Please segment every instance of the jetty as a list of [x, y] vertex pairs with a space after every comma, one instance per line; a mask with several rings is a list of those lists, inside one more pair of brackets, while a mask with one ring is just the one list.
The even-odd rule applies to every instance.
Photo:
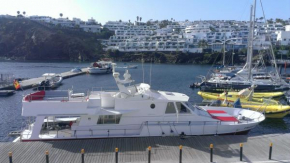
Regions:
[[[31, 88], [35, 85], [36, 85], [40, 82], [46, 79], [44, 78], [46, 77], [39, 77], [37, 78], [33, 78], [21, 81], [19, 81], [19, 85], [20, 84], [22, 89], [27, 89]], [[64, 79], [76, 76], [83, 74], [85, 74], [86, 73], [88, 69], [86, 68], [81, 68], [82, 72], [71, 72], [71, 71], [60, 73], [60, 74], [63, 78]], [[13, 83], [10, 84], [2, 87], [0, 87], [0, 90], [12, 90], [10, 89], [14, 90], [15, 89], [13, 85]]]
[[120, 138], [98, 139], [74, 140], [43, 142], [4, 142], [0, 143], [0, 162], [9, 162], [9, 158], [16, 162], [45, 162], [48, 157], [50, 163], [58, 162], [67, 163], [113, 163], [117, 162], [122, 163], [132, 163], [147, 162], [158, 163], [164, 162], [169, 163], [189, 163], [196, 162], [200, 163], [217, 162], [223, 163], [230, 162], [290, 162], [290, 133], [285, 134], [274, 134], [254, 136], [250, 137], [246, 135], [207, 136], [193, 136], [181, 138], [179, 137], [157, 137], [135, 138]]

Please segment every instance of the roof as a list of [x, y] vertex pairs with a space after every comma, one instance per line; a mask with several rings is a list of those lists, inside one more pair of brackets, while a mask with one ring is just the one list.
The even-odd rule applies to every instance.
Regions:
[[159, 92], [162, 96], [168, 100], [173, 101], [188, 101], [189, 99], [190, 98], [186, 95], [181, 93], [173, 92], [158, 91], [158, 94]]

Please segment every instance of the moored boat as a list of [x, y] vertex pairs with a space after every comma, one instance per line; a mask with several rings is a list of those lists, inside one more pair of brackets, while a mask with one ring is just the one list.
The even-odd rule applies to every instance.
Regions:
[[78, 73], [82, 72], [82, 69], [80, 68], [73, 68], [71, 71], [71, 72]]
[[[225, 91], [221, 94], [223, 95], [227, 94], [229, 96], [237, 98], [245, 98], [251, 94], [251, 96], [255, 99], [262, 101], [261, 97], [262, 98], [275, 98], [279, 97], [284, 96], [284, 92], [254, 92], [254, 87], [256, 86], [252, 86], [252, 87], [244, 89], [238, 92], [234, 91]], [[213, 95], [218, 96], [222, 93], [211, 92], [207, 92], [207, 93]]]
[[112, 71], [112, 62], [108, 61], [97, 61], [99, 62], [95, 62], [90, 65], [90, 67], [88, 67], [88, 72], [91, 74], [100, 74], [111, 73]]
[[237, 97], [233, 97], [229, 95], [221, 94], [218, 95], [209, 93], [207, 92], [203, 92], [199, 91], [198, 93], [203, 99], [210, 100], [218, 100], [222, 101], [224, 105], [222, 106], [231, 106], [236, 100], [240, 99], [241, 105], [242, 108], [249, 109], [260, 112], [265, 113], [266, 117], [269, 118], [282, 118], [288, 114], [290, 110], [290, 106], [288, 105], [283, 105], [277, 101], [273, 100], [265, 99], [260, 100], [256, 99], [243, 98]]
[[14, 94], [16, 92], [13, 90], [0, 90], [0, 97], [3, 96], [9, 96]]
[[62, 140], [67, 139], [72, 140], [79, 139], [102, 138], [125, 137], [173, 136], [188, 135], [202, 135], [233, 134], [246, 133], [265, 119], [264, 115], [258, 112], [238, 108], [201, 106], [195, 106], [189, 103], [189, 97], [182, 93], [152, 90], [147, 83], [134, 84], [127, 69], [124, 75], [124, 81], [119, 78], [120, 74], [113, 69], [113, 75], [119, 90], [117, 91], [92, 91], [86, 95], [85, 94], [75, 93], [71, 90], [67, 91], [40, 91], [27, 95], [23, 99], [22, 116], [29, 117], [35, 117], [35, 122], [28, 125], [27, 129], [23, 130], [21, 134], [21, 141], [54, 140]]
[[137, 69], [138, 65], [129, 65], [125, 68], [130, 69]]
[[46, 73], [42, 75], [44, 78], [44, 80], [40, 82], [39, 83], [34, 89], [41, 90], [55, 89], [61, 85], [63, 80], [62, 76], [60, 74], [50, 73]]

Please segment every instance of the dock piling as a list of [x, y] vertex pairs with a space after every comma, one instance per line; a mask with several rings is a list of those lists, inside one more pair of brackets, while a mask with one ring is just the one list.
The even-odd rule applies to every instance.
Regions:
[[273, 159], [272, 158], [272, 149], [273, 143], [270, 143], [269, 156], [269, 160]]
[[213, 162], [213, 144], [210, 144], [210, 162]]
[[10, 163], [14, 162], [12, 160], [12, 152], [10, 152], [8, 153], [9, 157], [9, 163]]
[[179, 147], [180, 151], [179, 156], [179, 163], [182, 163], [182, 147], [184, 146], [180, 145]]
[[115, 163], [118, 163], [118, 148], [115, 148]]
[[81, 149], [81, 162], [84, 163], [85, 162], [84, 159], [84, 153], [85, 153], [84, 149]]
[[240, 161], [242, 161], [243, 151], [243, 143], [240, 143]]
[[148, 163], [151, 163], [151, 146], [149, 146], [148, 149]]
[[45, 152], [46, 158], [46, 163], [49, 163], [49, 152], [47, 151]]

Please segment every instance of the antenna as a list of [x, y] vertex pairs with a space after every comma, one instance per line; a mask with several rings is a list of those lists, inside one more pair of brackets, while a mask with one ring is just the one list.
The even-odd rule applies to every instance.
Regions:
[[144, 65], [143, 67], [144, 63], [143, 54], [142, 55], [142, 60], [141, 58], [142, 65], [143, 77], [143, 84], [144, 82]]
[[151, 59], [150, 72], [150, 85], [151, 87], [151, 82], [152, 70], [152, 57]]

